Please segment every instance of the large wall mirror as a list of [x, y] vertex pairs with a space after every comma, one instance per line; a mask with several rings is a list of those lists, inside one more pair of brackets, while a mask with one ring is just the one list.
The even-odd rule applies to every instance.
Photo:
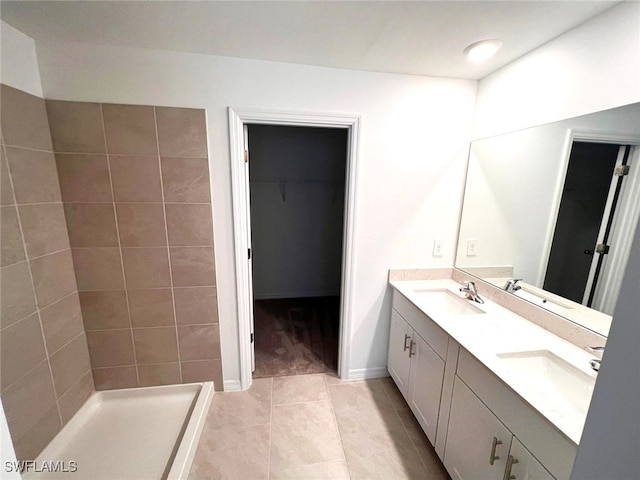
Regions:
[[471, 145], [456, 261], [456, 267], [603, 335], [608, 333], [640, 211], [640, 103], [475, 141]]

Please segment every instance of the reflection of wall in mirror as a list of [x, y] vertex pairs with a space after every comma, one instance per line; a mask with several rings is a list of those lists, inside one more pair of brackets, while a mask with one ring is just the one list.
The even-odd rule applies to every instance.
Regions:
[[[530, 283], [540, 286], [544, 278], [548, 245], [554, 229], [557, 206], [566, 168], [568, 135], [570, 131], [633, 135], [640, 135], [640, 104], [623, 107], [481, 140], [472, 143], [456, 263], [459, 268], [493, 265], [514, 265], [513, 276], [524, 279]], [[478, 254], [472, 258], [466, 255], [467, 238], [478, 238]]]

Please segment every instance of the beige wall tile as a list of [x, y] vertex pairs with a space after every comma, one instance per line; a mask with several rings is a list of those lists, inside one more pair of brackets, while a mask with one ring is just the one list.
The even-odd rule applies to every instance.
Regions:
[[85, 334], [81, 333], [59, 350], [50, 356], [50, 361], [53, 378], [57, 396], [60, 397], [70, 389], [91, 367]]
[[109, 160], [113, 184], [114, 196], [116, 202], [162, 202], [162, 190], [160, 176], [160, 168], [158, 156], [151, 157], [137, 156], [122, 156], [110, 155]]
[[121, 244], [124, 247], [147, 247], [167, 245], [164, 212], [162, 204], [116, 203], [117, 219]]
[[134, 290], [128, 291], [130, 309], [131, 313], [131, 322], [133, 327], [169, 326], [175, 324], [173, 306], [173, 298], [171, 289], [166, 288], [160, 289]]
[[55, 406], [48, 410], [40, 419], [38, 419], [35, 425], [21, 437], [17, 439], [13, 442], [17, 458], [21, 460], [33, 460], [56, 435], [61, 429], [60, 418], [58, 412], [58, 408]]
[[6, 147], [8, 165], [14, 189], [17, 204], [59, 202], [61, 198], [55, 159], [53, 153], [10, 147]]
[[164, 363], [166, 364], [146, 365], [141, 365], [138, 367], [140, 386], [151, 386], [173, 384], [180, 383], [180, 368], [178, 363]]
[[47, 362], [44, 361], [8, 389], [3, 392], [2, 401], [12, 438], [19, 438], [30, 430], [51, 408], [56, 406], [56, 401], [52, 379]]
[[180, 158], [164, 157], [161, 159], [162, 171], [162, 179], [165, 202], [172, 202], [210, 203], [210, 193], [209, 170], [208, 160], [205, 158]]
[[174, 293], [176, 313], [176, 320], [177, 324], [185, 325], [218, 323], [218, 313], [216, 287], [181, 287], [174, 289]]
[[177, 326], [181, 359], [185, 361], [215, 359], [220, 358], [220, 341], [218, 324], [212, 325]]
[[53, 145], [53, 151], [58, 152], [95, 153], [105, 153], [104, 133], [102, 126], [102, 114], [99, 103], [77, 102], [68, 102], [60, 100], [46, 100], [47, 112]]
[[40, 315], [46, 344], [49, 354], [56, 351], [84, 330], [80, 304], [77, 292], [41, 310]]
[[171, 247], [170, 250], [172, 273], [174, 286], [211, 286], [215, 285], [215, 271], [213, 251], [213, 247]]
[[5, 328], [17, 321], [22, 319], [36, 311], [36, 304], [28, 263], [25, 261], [9, 266], [0, 268], [0, 284], [3, 286], [0, 289], [0, 327]]
[[183, 383], [190, 383], [210, 381], [214, 381], [216, 390], [221, 391], [223, 386], [222, 381], [222, 374], [221, 359], [214, 359], [216, 360], [182, 361], [181, 364]]
[[46, 106], [54, 151], [59, 152], [98, 153], [105, 153], [105, 145], [100, 104], [96, 103], [46, 100]]
[[133, 329], [133, 334], [135, 346], [136, 359], [138, 364], [151, 364], [178, 361], [178, 355], [176, 333], [175, 327], [155, 327], [151, 328], [137, 328]]
[[169, 245], [174, 246], [200, 246], [213, 245], [212, 222], [211, 207], [207, 204], [166, 204], [167, 226]]
[[125, 367], [101, 368], [93, 369], [93, 376], [96, 390], [106, 390], [124, 388], [130, 388], [138, 386], [136, 367], [132, 366], [127, 366]]
[[136, 155], [158, 155], [154, 114], [153, 107], [147, 106], [108, 104], [102, 104], [108, 153], [113, 154]]
[[125, 275], [128, 289], [140, 289], [162, 287], [170, 287], [169, 265], [166, 248], [149, 248], [123, 248], [122, 252], [124, 263]]
[[70, 243], [71, 247], [119, 247], [115, 217], [115, 211], [113, 205], [109, 203], [64, 203], [64, 209]]
[[52, 203], [54, 204], [23, 205], [18, 207], [21, 222], [22, 226], [27, 254], [29, 258], [34, 258], [69, 248], [69, 242], [63, 207], [61, 203]]
[[205, 112], [201, 109], [162, 107], [156, 107], [156, 112], [160, 152], [162, 156], [185, 157], [207, 157], [206, 125]]
[[[122, 330], [88, 331], [86, 333], [91, 363], [92, 368], [119, 366], [129, 366], [135, 363], [131, 330], [129, 329], [122, 329]], [[96, 378], [96, 387], [98, 382]]]
[[94, 330], [126, 328], [130, 327], [128, 307], [126, 294], [124, 290], [112, 290], [110, 291], [95, 291], [79, 292], [80, 303], [81, 303], [84, 326], [87, 331]]
[[58, 400], [62, 421], [66, 424], [79, 409], [95, 390], [94, 385], [92, 372], [90, 370], [82, 376], [78, 382], [74, 385], [63, 395]]
[[72, 250], [75, 269], [78, 285], [78, 290], [82, 291], [91, 290], [116, 290], [124, 288], [122, 266], [120, 256], [120, 250], [117, 248], [104, 248], [75, 248]]
[[39, 318], [36, 313], [2, 330], [0, 337], [0, 387], [3, 392], [15, 382], [21, 378], [46, 358], [46, 353], [41, 331]]
[[15, 206], [5, 206], [0, 208], [0, 266], [4, 267], [22, 261], [26, 258], [24, 250], [23, 240], [18, 220], [17, 210]]
[[56, 154], [55, 156], [63, 202], [113, 202], [107, 159], [106, 155], [64, 154]]
[[58, 300], [67, 296], [77, 290], [74, 268], [70, 249], [37, 258], [31, 261], [31, 270], [39, 307], [42, 308]]
[[9, 145], [52, 151], [52, 145], [45, 104], [43, 99], [3, 84], [0, 87], [0, 120], [4, 143]]
[[0, 205], [11, 205], [15, 204], [15, 200], [13, 195], [13, 191], [9, 175], [9, 171], [6, 158], [4, 154], [4, 148], [0, 147]]

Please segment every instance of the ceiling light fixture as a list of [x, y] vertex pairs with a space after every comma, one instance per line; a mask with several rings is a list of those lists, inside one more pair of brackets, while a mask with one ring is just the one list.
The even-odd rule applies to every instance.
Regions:
[[499, 50], [502, 45], [502, 41], [495, 39], [483, 40], [472, 44], [465, 48], [464, 52], [467, 56], [469, 60], [475, 63], [479, 63], [486, 60], [495, 54]]

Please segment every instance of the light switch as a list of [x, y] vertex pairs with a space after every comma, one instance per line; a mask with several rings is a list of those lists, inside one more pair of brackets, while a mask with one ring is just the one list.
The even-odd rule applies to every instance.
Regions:
[[436, 239], [435, 241], [434, 239], [433, 250], [433, 254], [432, 252], [433, 257], [442, 257], [442, 240], [440, 239]]
[[467, 244], [467, 256], [472, 257], [470, 256], [475, 256], [477, 255], [478, 245], [478, 239], [474, 238], [470, 239], [468, 239]]

